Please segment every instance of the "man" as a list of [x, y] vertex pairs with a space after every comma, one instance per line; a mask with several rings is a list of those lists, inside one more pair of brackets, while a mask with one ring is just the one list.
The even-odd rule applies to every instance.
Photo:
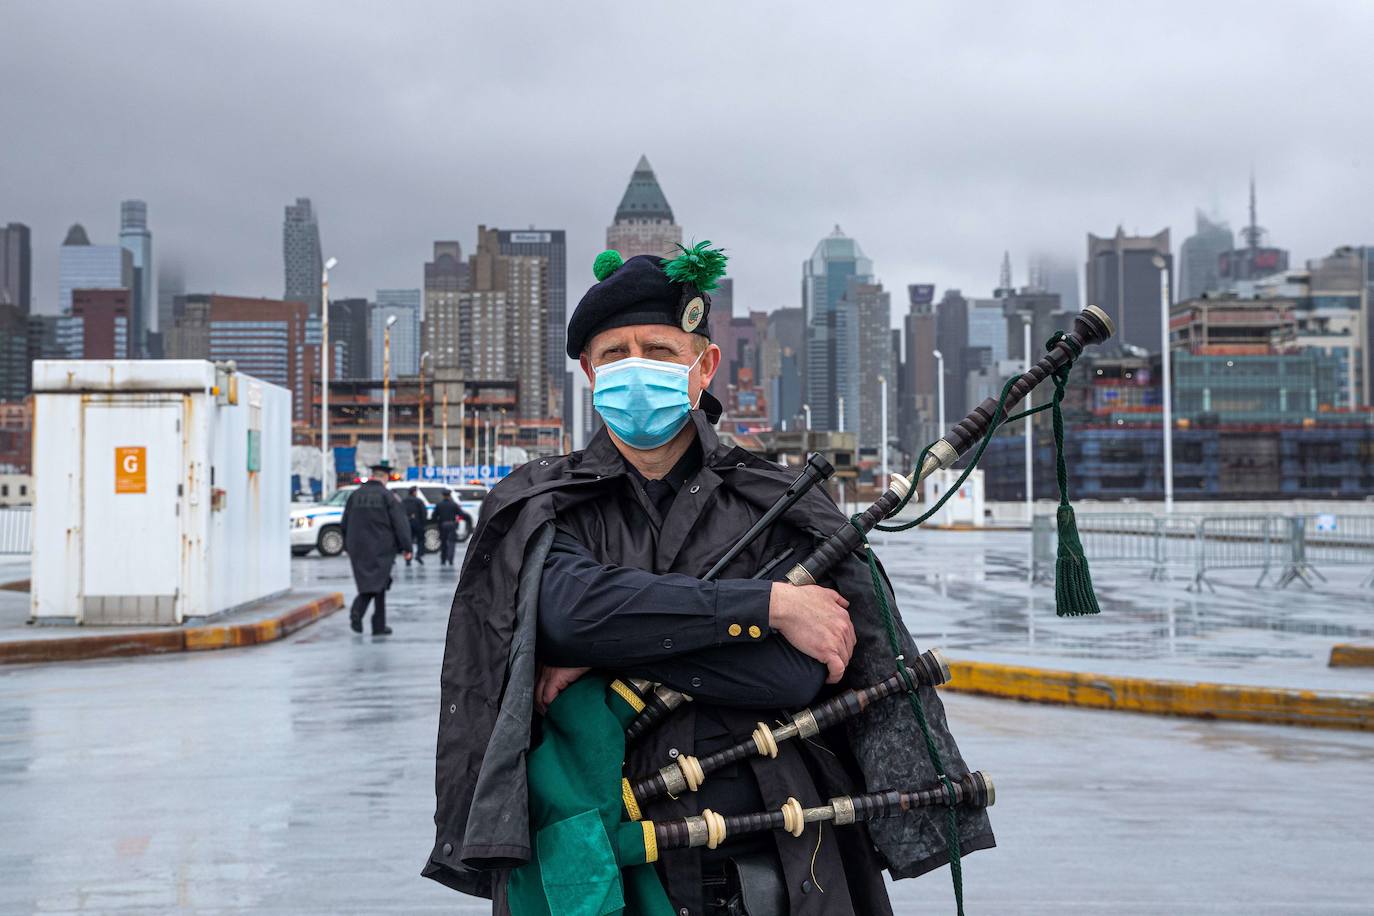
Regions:
[[[668, 263], [643, 255], [622, 263], [613, 251], [597, 257], [597, 279], [569, 321], [567, 353], [580, 361], [605, 426], [582, 453], [527, 463], [491, 490], [471, 542], [451, 613], [443, 672], [436, 777], [436, 841], [424, 874], [465, 892], [493, 897], [495, 913], [505, 913], [511, 872], [533, 858], [525, 762], [532, 742], [530, 719], [591, 669], [660, 681], [695, 698], [626, 751], [625, 776], [649, 774], [687, 754], [702, 756], [748, 738], [759, 721], [771, 723], [839, 688], [875, 684], [895, 671], [864, 560], [851, 556], [835, 566], [829, 586], [800, 587], [748, 578], [767, 561], [790, 548], [799, 557], [846, 521], [826, 496], [813, 490], [764, 537], [743, 551], [714, 583], [698, 579], [780, 495], [796, 475], [719, 440], [712, 427], [722, 408], [707, 390], [722, 358], [709, 337], [709, 291], [723, 269], [723, 256], [701, 244]], [[691, 916], [742, 913], [750, 916], [891, 914], [880, 869], [899, 877], [919, 875], [947, 861], [943, 812], [828, 830], [808, 828], [801, 838], [763, 833], [711, 849], [664, 852], [656, 868], [674, 912]], [[851, 729], [834, 728], [771, 757], [752, 757], [712, 774], [698, 791], [649, 803], [642, 817], [656, 821], [712, 810], [736, 814], [775, 810], [790, 796], [809, 806], [850, 791], [931, 785], [936, 779], [904, 696], [873, 704]], [[923, 688], [919, 694], [949, 773], [967, 772], [934, 692]], [[984, 813], [960, 812], [960, 844], [964, 853], [994, 845]], [[898, 637], [907, 658], [917, 649], [898, 618]], [[619, 896], [619, 888], [595, 888], [596, 899]]]
[[[408, 521], [411, 538], [414, 548], [414, 561], [423, 566], [425, 524], [428, 514], [426, 503], [419, 495], [418, 486], [411, 486], [408, 490], [407, 495], [402, 501], [402, 506]], [[407, 568], [411, 565], [411, 557], [407, 554], [406, 561]]]
[[440, 564], [452, 566], [454, 562], [458, 523], [463, 514], [461, 509], [453, 498], [451, 490], [444, 488], [440, 501], [434, 506], [431, 519], [437, 523], [440, 537]]
[[383, 482], [389, 469], [384, 461], [379, 468], [383, 477], [373, 476], [352, 493], [346, 501], [340, 524], [358, 592], [351, 608], [350, 623], [353, 631], [361, 635], [363, 619], [370, 602], [375, 602], [371, 630], [373, 637], [391, 635], [392, 630], [386, 623], [385, 593], [390, 588], [392, 567], [397, 553], [402, 553], [408, 563], [411, 558], [410, 527], [399, 501]]

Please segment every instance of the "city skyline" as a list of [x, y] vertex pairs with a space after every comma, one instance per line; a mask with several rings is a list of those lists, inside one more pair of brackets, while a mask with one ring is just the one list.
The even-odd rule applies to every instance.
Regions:
[[[1329, 86], [1363, 84], [1371, 65], [1355, 43], [1369, 12], [1338, 8], [1313, 43], [1289, 47], [1241, 93], [1198, 96], [1194, 87], [1216, 68], [1217, 35], [1236, 48], [1277, 48], [1278, 28], [1221, 5], [1201, 11], [1187, 33], [1170, 31], [1146, 11], [1125, 11], [1092, 41], [1065, 19], [1012, 8], [985, 12], [873, 11], [863, 53], [840, 48], [844, 82], [798, 66], [816, 23], [808, 19], [778, 31], [762, 12], [739, 9], [724, 34], [649, 11], [635, 25], [581, 42], [575, 67], [560, 44], [537, 39], [594, 17], [587, 13], [464, 11], [464, 33], [486, 35], [467, 55], [427, 54], [428, 42], [448, 39], [391, 16], [384, 29], [360, 13], [291, 11], [326, 40], [303, 47], [267, 23], [282, 12], [247, 6], [232, 17], [205, 10], [162, 10], [157, 44], [129, 50], [107, 40], [127, 13], [96, 8], [73, 24], [37, 6], [8, 10], [0, 74], [9, 84], [42, 87], [0, 99], [0, 114], [17, 126], [0, 170], [0, 219], [32, 227], [36, 310], [54, 311], [56, 249], [67, 226], [81, 221], [95, 238], [114, 239], [113, 205], [140, 198], [157, 214], [158, 256], [183, 262], [189, 289], [270, 296], [280, 295], [280, 207], [306, 195], [321, 209], [327, 255], [341, 258], [331, 290], [341, 298], [421, 284], [420, 263], [436, 238], [475, 244], [471, 225], [558, 226], [568, 231], [569, 305], [575, 302], [631, 166], [647, 154], [687, 235], [727, 246], [740, 307], [765, 310], [798, 305], [794, 265], [837, 221], [865, 244], [889, 290], [922, 281], [983, 295], [994, 285], [999, 254], [1010, 248], [1019, 273], [1032, 250], [1080, 259], [1082, 232], [1121, 225], [1129, 234], [1169, 226], [1181, 240], [1200, 205], [1242, 226], [1250, 167], [1257, 173], [1274, 242], [1306, 260], [1344, 243], [1367, 243], [1366, 218], [1374, 193], [1358, 151], [1368, 145], [1360, 119], [1331, 118]], [[671, 23], [689, 41], [710, 31], [710, 92], [693, 91], [649, 60], [650, 43], [633, 41]], [[1014, 60], [959, 52], [970, 35], [1044, 59], [1031, 86], [1012, 79]], [[262, 62], [228, 90], [188, 57], [209, 36], [212, 56]], [[52, 110], [79, 112], [86, 130], [123, 136], [118, 165], [95, 144], [70, 144]], [[440, 90], [464, 89], [470, 114], [451, 126], [433, 121], [427, 101]], [[507, 94], [482, 92], [496, 58], [527, 106], [497, 106]], [[205, 132], [219, 138], [190, 154], [176, 138]], [[821, 131], [809, 129], [816, 104], [838, 100]], [[585, 51], [614, 44], [626, 55], [613, 64]], [[1007, 132], [1030, 132], [1013, 154], [998, 152]], [[524, 57], [516, 46], [556, 46], [551, 58]], [[609, 104], [589, 90], [607, 84], [623, 93]], [[1179, 145], [1168, 137], [1194, 126], [1198, 141]], [[265, 142], [289, 123], [292, 144]], [[922, 35], [922, 57], [911, 62], [909, 38]], [[1287, 131], [1272, 131], [1274, 110], [1283, 110]], [[711, 144], [695, 138], [702, 123], [711, 123]], [[1071, 141], [1093, 123], [1091, 144]], [[315, 55], [332, 40], [347, 51]], [[1126, 104], [1130, 118], [1102, 117]], [[641, 78], [614, 79], [628, 67]], [[861, 124], [867, 142], [851, 143]]]

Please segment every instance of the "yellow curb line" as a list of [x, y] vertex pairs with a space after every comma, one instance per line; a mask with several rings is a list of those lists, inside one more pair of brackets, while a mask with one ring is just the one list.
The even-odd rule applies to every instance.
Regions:
[[344, 607], [343, 594], [335, 592], [327, 594], [304, 603], [279, 616], [257, 621], [226, 625], [210, 625], [180, 629], [38, 639], [29, 639], [0, 642], [0, 664], [14, 664], [69, 661], [186, 651], [203, 651], [255, 645], [278, 640]]
[[1329, 667], [1374, 667], [1374, 645], [1337, 644], [1332, 647], [1328, 663]]
[[1144, 713], [1263, 723], [1374, 731], [1374, 693], [1329, 692], [1126, 677], [949, 659], [951, 680], [940, 689], [1035, 702]]

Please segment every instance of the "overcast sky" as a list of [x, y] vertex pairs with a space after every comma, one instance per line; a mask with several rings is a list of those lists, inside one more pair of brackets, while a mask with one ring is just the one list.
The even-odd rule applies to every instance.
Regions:
[[1006, 248], [1020, 284], [1033, 249], [1083, 260], [1086, 232], [1174, 230], [1174, 247], [1191, 231], [1195, 206], [1217, 206], [1235, 228], [1244, 222], [1249, 169], [1259, 176], [1261, 222], [1298, 263], [1343, 243], [1374, 243], [1374, 112], [1374, 3], [1023, 3], [581, 2], [168, 3], [7, 0], [0, 9], [0, 222], [24, 221], [34, 229], [34, 295], [41, 310], [55, 309], [58, 248], [69, 224], [82, 221], [96, 244], [116, 241], [121, 198], [147, 200], [156, 256], [182, 260], [190, 290], [280, 297], [283, 205], [305, 195], [316, 204], [326, 254], [340, 258], [332, 283], [337, 295], [371, 296], [377, 287], [419, 287], [432, 239], [458, 238], [469, 249], [478, 224], [568, 230], [570, 307], [591, 280], [590, 265], [639, 154], [648, 154], [687, 238], [710, 239], [730, 249], [738, 311], [799, 304], [800, 264], [836, 223], [858, 240], [893, 294], [894, 319], [905, 310], [905, 283], [922, 281], [988, 295]]

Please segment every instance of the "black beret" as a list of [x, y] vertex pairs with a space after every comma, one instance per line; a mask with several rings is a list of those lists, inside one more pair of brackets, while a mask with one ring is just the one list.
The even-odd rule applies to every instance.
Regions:
[[596, 261], [596, 274], [603, 278], [586, 292], [574, 310], [567, 329], [566, 350], [569, 357], [578, 358], [588, 341], [598, 333], [610, 329], [635, 325], [658, 324], [668, 325], [709, 338], [710, 296], [691, 281], [673, 281], [665, 270], [665, 259], [650, 255], [639, 255], [621, 263], [616, 252], [604, 252]]

